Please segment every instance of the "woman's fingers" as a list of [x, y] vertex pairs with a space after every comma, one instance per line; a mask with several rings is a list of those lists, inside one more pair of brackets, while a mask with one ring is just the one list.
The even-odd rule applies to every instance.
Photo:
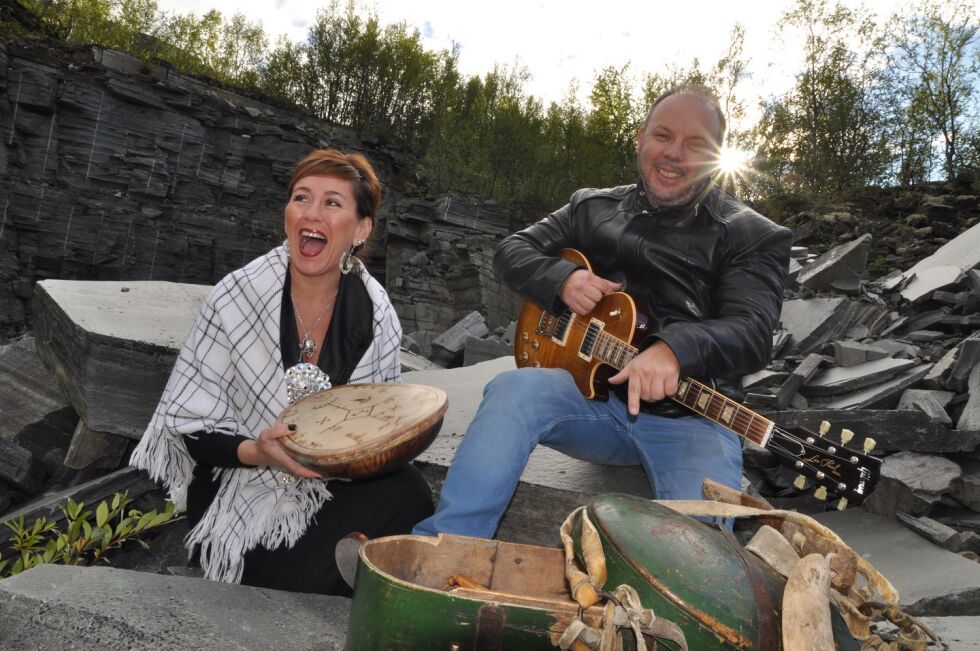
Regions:
[[297, 426], [293, 424], [277, 423], [263, 431], [262, 435], [268, 435], [268, 438], [273, 439], [278, 439], [290, 435], [296, 431]]
[[296, 431], [296, 426], [292, 424], [278, 423], [262, 431], [257, 441], [257, 446], [260, 457], [260, 465], [274, 466], [281, 468], [295, 476], [307, 478], [321, 478], [322, 476], [317, 472], [304, 466], [291, 457], [286, 451], [282, 444], [281, 439]]

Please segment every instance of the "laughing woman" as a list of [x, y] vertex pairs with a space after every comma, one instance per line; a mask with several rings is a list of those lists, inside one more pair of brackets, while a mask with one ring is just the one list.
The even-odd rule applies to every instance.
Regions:
[[409, 533], [415, 523], [432, 513], [431, 493], [420, 473], [412, 466], [381, 477], [355, 481], [327, 481], [286, 454], [279, 440], [290, 432], [286, 424], [274, 424], [287, 403], [287, 371], [299, 363], [314, 364], [334, 384], [399, 381], [401, 328], [385, 291], [354, 256], [370, 238], [380, 200], [380, 182], [364, 156], [318, 149], [298, 163], [289, 186], [289, 198], [284, 210], [286, 242], [221, 280], [211, 293], [185, 341], [155, 414], [131, 460], [165, 483], [178, 507], [186, 507], [190, 530], [185, 542], [192, 557], [198, 559], [208, 579], [304, 592], [347, 594], [347, 588], [336, 567], [333, 551], [340, 537], [357, 530], [371, 537]]

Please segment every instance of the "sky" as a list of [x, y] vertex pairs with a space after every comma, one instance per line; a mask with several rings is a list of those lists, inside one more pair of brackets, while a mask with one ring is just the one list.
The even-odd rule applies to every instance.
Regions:
[[[547, 103], [564, 99], [572, 82], [578, 82], [578, 98], [586, 99], [594, 76], [607, 66], [622, 67], [626, 62], [637, 79], [649, 72], [666, 71], [670, 66], [687, 67], [696, 56], [706, 67], [724, 55], [735, 22], [740, 22], [746, 31], [744, 58], [749, 59], [749, 78], [739, 92], [754, 105], [757, 98], [781, 94], [791, 86], [800, 56], [799, 41], [778, 39], [774, 34], [782, 14], [794, 5], [793, 0], [699, 0], [695, 1], [633, 0], [492, 0], [484, 3], [453, 0], [370, 0], [357, 6], [373, 8], [383, 25], [403, 21], [419, 30], [426, 48], [437, 50], [460, 46], [459, 65], [462, 73], [483, 75], [497, 64], [525, 66], [530, 74], [525, 90]], [[271, 42], [281, 33], [295, 41], [303, 41], [319, 7], [329, 6], [329, 0], [278, 0], [246, 3], [239, 0], [157, 0], [162, 11], [201, 14], [214, 7], [227, 17], [242, 10], [250, 20], [261, 22]], [[888, 16], [900, 3], [896, 0], [869, 0], [864, 4], [871, 10]], [[980, 15], [980, 0], [970, 0]], [[846, 5], [858, 7], [859, 2], [844, 0]]]

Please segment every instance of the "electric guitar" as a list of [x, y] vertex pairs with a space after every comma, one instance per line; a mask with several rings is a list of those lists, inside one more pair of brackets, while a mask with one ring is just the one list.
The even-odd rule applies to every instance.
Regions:
[[[608, 378], [626, 366], [639, 352], [632, 342], [642, 340], [648, 333], [648, 317], [639, 311], [631, 296], [622, 292], [614, 292], [605, 296], [588, 315], [582, 316], [568, 310], [556, 315], [544, 311], [531, 301], [524, 301], [517, 323], [515, 334], [515, 358], [518, 367], [564, 368], [571, 373], [579, 390], [587, 399], [608, 399]], [[803, 490], [807, 478], [816, 483], [815, 497], [826, 499], [829, 491], [841, 497], [838, 508], [843, 510], [849, 502], [860, 503], [873, 489], [879, 479], [881, 460], [868, 455], [875, 443], [873, 439], [865, 439], [862, 453], [844, 447], [854, 435], [850, 430], [842, 430], [839, 444], [824, 437], [831, 427], [825, 420], [821, 425], [819, 434], [801, 429], [794, 433], [778, 427], [775, 423], [689, 376], [680, 381], [672, 400], [774, 453], [783, 464], [800, 472], [794, 485]], [[582, 253], [573, 249], [561, 249], [559, 256], [591, 271], [591, 265]]]

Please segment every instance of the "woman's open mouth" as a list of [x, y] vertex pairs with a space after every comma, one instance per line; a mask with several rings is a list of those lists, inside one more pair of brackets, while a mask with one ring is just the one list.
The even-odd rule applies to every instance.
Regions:
[[305, 257], [314, 257], [324, 250], [327, 242], [326, 235], [319, 231], [311, 229], [302, 229], [300, 232], [300, 240], [299, 245], [300, 253]]

